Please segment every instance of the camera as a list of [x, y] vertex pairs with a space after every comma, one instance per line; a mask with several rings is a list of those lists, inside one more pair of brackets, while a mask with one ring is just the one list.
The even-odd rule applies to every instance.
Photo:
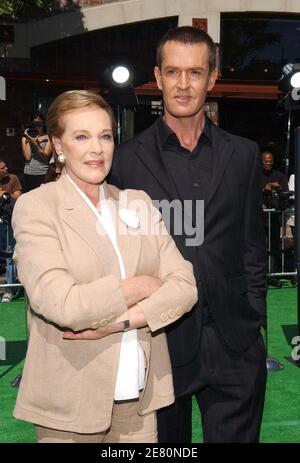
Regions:
[[290, 197], [294, 196], [295, 193], [291, 191], [284, 191], [278, 188], [274, 188], [270, 190], [264, 190], [264, 203], [268, 209], [275, 209], [283, 211], [284, 210], [292, 206], [294, 200]]
[[35, 138], [38, 136], [38, 131], [35, 126], [34, 127], [33, 125], [28, 127], [26, 132], [30, 137]]
[[0, 199], [0, 222], [2, 223], [6, 223], [6, 224], [10, 223], [14, 205], [14, 201], [11, 196], [9, 192], [4, 192], [1, 198]]

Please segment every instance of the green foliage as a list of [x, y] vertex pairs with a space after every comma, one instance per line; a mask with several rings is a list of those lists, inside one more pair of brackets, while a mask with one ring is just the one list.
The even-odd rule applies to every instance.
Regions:
[[0, 16], [8, 16], [21, 19], [21, 18], [28, 19], [36, 17], [49, 13], [50, 9], [53, 5], [53, 0], [1, 0], [0, 5]]

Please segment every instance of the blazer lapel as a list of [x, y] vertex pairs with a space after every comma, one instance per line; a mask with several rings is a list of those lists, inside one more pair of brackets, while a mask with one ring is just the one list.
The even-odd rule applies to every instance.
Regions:
[[221, 132], [219, 128], [211, 124], [212, 135], [213, 155], [213, 167], [212, 180], [208, 198], [206, 202], [205, 207], [206, 208], [212, 199], [222, 181], [224, 172], [227, 165], [230, 160], [233, 153], [233, 147], [230, 142], [230, 139], [226, 135]]
[[165, 192], [167, 199], [171, 200], [180, 197], [175, 184], [170, 175], [166, 165], [159, 140], [158, 124], [154, 124], [150, 133], [147, 131], [139, 138], [139, 146], [136, 152], [137, 155], [149, 171], [155, 178]]
[[80, 236], [83, 241], [91, 248], [98, 257], [101, 264], [108, 268], [112, 269], [112, 265], [115, 274], [120, 274], [118, 260], [111, 242], [100, 223], [97, 220], [95, 215], [85, 202], [65, 175], [63, 175], [56, 183], [59, 198], [63, 207], [63, 220], [76, 234]]
[[126, 277], [135, 276], [141, 251], [142, 240], [140, 227], [134, 228], [129, 225], [122, 219], [120, 213], [119, 215], [120, 210], [125, 209], [134, 210], [134, 208], [130, 206], [129, 194], [126, 190], [122, 191], [104, 182], [104, 189], [106, 200], [115, 224], [117, 240], [120, 251], [124, 262]]

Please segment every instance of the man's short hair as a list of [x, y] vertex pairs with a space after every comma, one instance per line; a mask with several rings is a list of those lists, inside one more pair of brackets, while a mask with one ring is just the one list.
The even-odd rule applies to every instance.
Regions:
[[209, 53], [209, 72], [211, 72], [215, 69], [216, 65], [216, 46], [211, 37], [204, 31], [200, 29], [190, 26], [182, 26], [170, 30], [162, 36], [157, 46], [156, 58], [157, 60], [157, 66], [161, 69], [162, 62], [163, 58], [163, 48], [167, 41], [173, 41], [178, 42], [184, 44], [194, 44], [203, 43], [207, 45]]
[[271, 155], [274, 159], [274, 155], [273, 152], [267, 149], [266, 149], [262, 151], [261, 154], [262, 156], [267, 155]]

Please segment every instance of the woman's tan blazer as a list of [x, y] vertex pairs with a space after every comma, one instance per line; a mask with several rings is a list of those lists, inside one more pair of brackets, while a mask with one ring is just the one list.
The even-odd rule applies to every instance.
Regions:
[[[14, 416], [45, 427], [81, 433], [94, 433], [108, 429], [110, 425], [122, 332], [95, 341], [87, 340], [64, 340], [62, 336], [66, 329], [79, 330], [112, 324], [128, 318], [127, 307], [120, 288], [121, 279], [118, 261], [110, 239], [106, 236], [93, 213], [64, 174], [57, 182], [44, 185], [20, 197], [13, 212], [13, 227], [16, 240], [15, 257], [19, 279], [24, 286], [30, 300], [29, 321], [29, 344]], [[143, 227], [148, 219], [154, 217], [162, 231], [163, 226], [148, 196], [143, 191], [127, 190], [123, 192], [104, 183], [105, 194], [111, 208], [115, 208], [117, 220], [117, 239], [124, 261], [127, 277], [142, 274], [149, 274], [163, 279], [163, 285], [150, 297], [138, 303], [144, 311], [149, 327], [138, 330], [138, 336], [147, 360], [146, 384], [142, 394], [139, 413], [144, 414], [173, 403], [174, 398], [171, 371], [166, 339], [163, 328], [176, 320], [192, 308], [198, 298], [191, 264], [184, 260], [168, 234], [144, 233]], [[140, 222], [139, 228], [133, 228], [120, 219], [118, 212], [120, 208], [135, 210]]]

